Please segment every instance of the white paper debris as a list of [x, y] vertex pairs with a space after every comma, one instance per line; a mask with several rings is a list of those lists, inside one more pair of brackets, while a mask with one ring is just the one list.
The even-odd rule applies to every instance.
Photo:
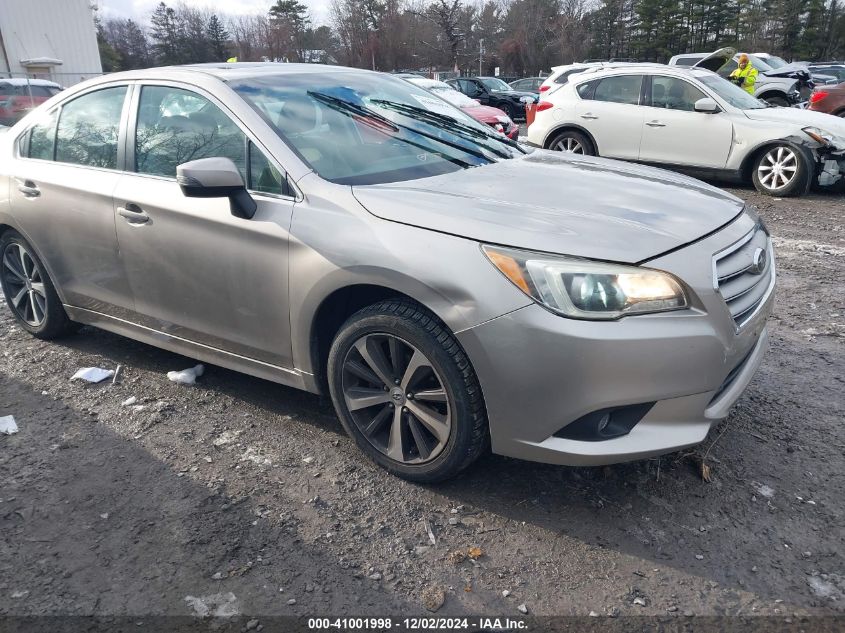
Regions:
[[222, 618], [234, 617], [239, 615], [239, 602], [235, 595], [231, 592], [212, 594], [198, 597], [190, 596], [185, 597], [184, 600], [192, 610], [196, 616], [203, 617], [209, 617], [207, 616]]
[[121, 405], [125, 407], [133, 405], [137, 402], [137, 397], [133, 396], [121, 402]]
[[79, 379], [92, 383], [98, 383], [111, 377], [115, 374], [113, 370], [107, 370], [100, 368], [91, 367], [89, 368], [84, 368], [77, 371], [71, 378], [72, 381]]
[[195, 384], [196, 378], [203, 375], [204, 371], [204, 365], [198, 363], [195, 367], [179, 371], [174, 371], [168, 372], [167, 376], [170, 381], [182, 384]]
[[0, 417], [0, 434], [10, 435], [18, 433], [18, 428], [16, 424], [15, 420], [13, 416], [9, 415]]

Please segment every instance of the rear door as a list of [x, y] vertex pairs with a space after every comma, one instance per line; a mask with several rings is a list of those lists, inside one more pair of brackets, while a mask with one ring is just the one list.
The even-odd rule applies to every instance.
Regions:
[[[116, 230], [140, 325], [200, 344], [282, 367], [292, 366], [288, 301], [288, 235], [295, 198], [284, 171], [214, 96], [188, 85], [164, 83], [139, 86], [133, 101], [127, 145], [127, 173], [120, 178], [115, 194]], [[254, 219], [244, 219], [233, 216], [227, 198], [186, 198], [175, 179], [178, 164], [207, 157], [227, 157], [237, 165], [258, 208]]]
[[720, 169], [725, 167], [733, 138], [733, 126], [728, 115], [724, 112], [712, 113], [695, 112], [694, 108], [695, 102], [708, 96], [701, 89], [682, 78], [662, 75], [651, 75], [646, 82], [646, 101], [643, 107], [644, 118], [639, 160], [646, 162], [662, 163]]
[[574, 121], [589, 132], [596, 141], [598, 153], [602, 156], [632, 160], [636, 160], [639, 156], [640, 142], [642, 133], [643, 113], [640, 106], [643, 78], [643, 74], [624, 74], [603, 77], [577, 85], [576, 89], [579, 99], [576, 104]]
[[63, 103], [46, 114], [20, 137], [17, 154], [11, 161], [11, 177], [10, 200], [14, 217], [44, 262], [65, 303], [109, 315], [124, 317], [131, 313], [133, 307], [116, 240], [112, 198], [124, 160], [121, 149], [130, 87], [126, 85], [111, 85], [90, 90]]

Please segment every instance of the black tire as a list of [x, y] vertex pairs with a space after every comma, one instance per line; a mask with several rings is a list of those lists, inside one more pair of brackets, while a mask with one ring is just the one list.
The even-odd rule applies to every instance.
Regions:
[[845, 118], [845, 109], [843, 109], [836, 113], [835, 112], [835, 116], [842, 118]]
[[517, 117], [524, 118], [524, 113], [521, 115], [519, 115], [517, 109], [514, 105], [507, 103], [502, 103], [499, 107], [512, 121], [516, 121]]
[[789, 107], [789, 103], [787, 99], [781, 96], [774, 95], [763, 98], [764, 101], [774, 106]]
[[[786, 143], [781, 143], [764, 148], [758, 153], [751, 166], [752, 180], [755, 187], [759, 192], [770, 196], [787, 197], [803, 195], [809, 191], [813, 172], [811, 165], [806, 155], [801, 149]], [[776, 164], [781, 166], [781, 172], [772, 172]]]
[[595, 147], [589, 138], [583, 133], [573, 130], [564, 130], [556, 135], [548, 144], [548, 149], [559, 151], [592, 156], [597, 154]]
[[[13, 230], [7, 230], [0, 239], [0, 283], [7, 305], [20, 326], [35, 337], [46, 340], [54, 339], [73, 332], [77, 327], [70, 321], [57, 294], [54, 286], [43, 264], [33, 249], [20, 234]], [[14, 304], [13, 298], [19, 294], [22, 289], [32, 287], [32, 279], [29, 285], [23, 286], [7, 266], [6, 258], [20, 254], [22, 248], [31, 264], [33, 278], [43, 285], [43, 296], [38, 292], [36, 299], [43, 318], [38, 322], [34, 322], [35, 313], [30, 311], [35, 309], [30, 302], [28, 306], [25, 298], [21, 309]], [[27, 296], [31, 295], [35, 291], [29, 290]], [[28, 319], [27, 315], [34, 317]]]
[[[452, 334], [439, 319], [419, 305], [407, 300], [386, 300], [360, 310], [347, 320], [335, 337], [329, 353], [327, 372], [329, 387], [335, 409], [345, 429], [363, 452], [388, 471], [404, 479], [422, 483], [431, 483], [451, 478], [474, 462], [489, 446], [488, 422], [480, 385], [469, 360]], [[426, 461], [422, 450], [417, 449], [417, 463], [405, 455], [404, 442], [401, 450], [403, 461], [388, 457], [385, 445], [378, 447], [374, 432], [370, 431], [370, 440], [360, 426], [364, 410], [374, 417], [368, 425], [371, 429], [383, 408], [389, 412], [380, 427], [390, 435], [394, 428], [405, 429], [402, 436], [412, 444], [410, 455], [420, 443], [410, 427], [411, 422], [420, 423], [412, 416], [408, 422], [405, 406], [419, 405], [423, 395], [415, 402], [399, 393], [401, 411], [390, 401], [356, 409], [357, 422], [346, 401], [350, 391], [349, 380], [358, 381], [359, 374], [350, 371], [350, 365], [360, 349], [380, 337], [404, 343], [415, 349], [410, 353], [421, 352], [429, 364], [424, 366], [437, 378], [445, 401], [441, 406], [448, 407], [446, 415], [450, 422], [438, 452]], [[400, 387], [384, 387], [384, 391], [405, 391]], [[392, 374], [402, 374], [405, 370], [398, 368]], [[390, 381], [369, 381], [376, 385]], [[387, 367], [400, 365], [396, 360]], [[381, 347], [390, 353], [394, 348]], [[378, 392], [377, 387], [366, 392]]]

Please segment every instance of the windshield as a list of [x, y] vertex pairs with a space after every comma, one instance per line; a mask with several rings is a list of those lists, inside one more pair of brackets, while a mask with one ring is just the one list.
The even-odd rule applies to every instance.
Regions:
[[488, 90], [495, 91], [511, 91], [514, 89], [512, 87], [502, 80], [497, 78], [483, 78], [479, 79]]
[[734, 107], [745, 110], [750, 109], [758, 109], [767, 107], [767, 105], [736, 85], [717, 75], [709, 74], [697, 76], [697, 78], [725, 101]]
[[764, 61], [770, 66], [775, 69], [778, 69], [786, 66], [789, 64], [784, 60], [777, 56], [767, 56]]
[[432, 93], [440, 97], [456, 107], [461, 108], [479, 106], [478, 102], [472, 99], [460, 92], [450, 87], [445, 87], [436, 86], [429, 89]]
[[758, 71], [762, 72], [766, 72], [770, 71], [774, 69], [774, 67], [762, 59], [754, 55], [749, 55], [749, 58], [752, 64]]
[[526, 153], [518, 145], [468, 116], [449, 104], [401, 79], [375, 73], [331, 72], [266, 75], [233, 81], [230, 86], [254, 108], [292, 149], [323, 178], [336, 183], [352, 185], [375, 184], [423, 178], [488, 164]]

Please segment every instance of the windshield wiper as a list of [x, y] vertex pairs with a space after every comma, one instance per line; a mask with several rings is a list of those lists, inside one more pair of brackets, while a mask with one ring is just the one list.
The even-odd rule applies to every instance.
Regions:
[[[470, 136], [475, 140], [481, 139], [497, 141], [525, 153], [518, 143], [503, 135], [495, 134], [483, 129], [470, 126], [462, 123], [450, 116], [413, 105], [384, 100], [371, 100], [375, 104], [408, 115], [417, 117], [444, 128], [459, 135]], [[503, 158], [512, 158], [512, 156], [486, 144], [479, 144], [484, 148]]]
[[[369, 117], [391, 127], [394, 130], [403, 129], [458, 150], [482, 160], [491, 161], [484, 153], [438, 137], [438, 136], [421, 131], [409, 126], [394, 122], [364, 106], [327, 94], [308, 90], [308, 95], [332, 108], [347, 114], [351, 113], [364, 118]], [[444, 159], [465, 168], [477, 166], [469, 162], [459, 158], [445, 155], [438, 153]], [[417, 148], [431, 153], [431, 148], [412, 141], [408, 139], [401, 139], [405, 142]]]

